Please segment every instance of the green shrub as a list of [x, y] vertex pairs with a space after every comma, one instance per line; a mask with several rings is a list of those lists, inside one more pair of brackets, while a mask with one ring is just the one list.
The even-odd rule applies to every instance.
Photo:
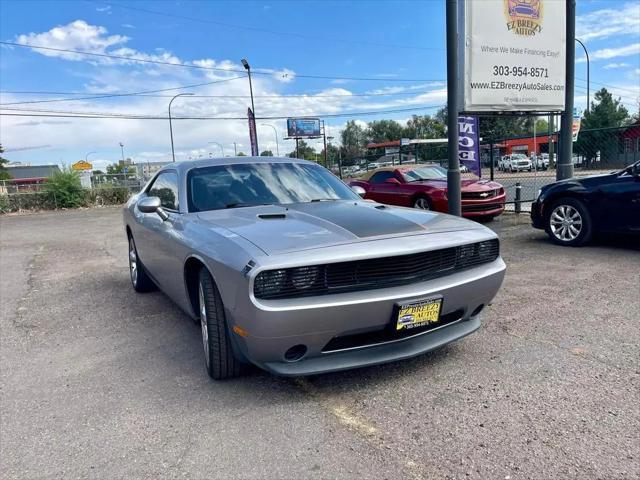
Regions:
[[91, 205], [118, 205], [123, 204], [128, 200], [130, 193], [128, 189], [123, 187], [114, 187], [112, 186], [102, 185], [93, 189], [88, 192], [88, 200]]
[[87, 196], [86, 192], [82, 187], [79, 174], [67, 167], [63, 167], [61, 171], [55, 172], [44, 185], [43, 192], [49, 196], [49, 200], [53, 202], [55, 208], [75, 208], [87, 205]]

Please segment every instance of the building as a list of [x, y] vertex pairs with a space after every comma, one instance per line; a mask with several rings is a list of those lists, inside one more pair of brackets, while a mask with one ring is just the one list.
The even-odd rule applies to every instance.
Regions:
[[59, 166], [55, 164], [51, 165], [12, 165], [10, 164], [6, 166], [8, 171], [12, 178], [9, 182], [13, 184], [37, 184], [42, 183], [55, 173], [60, 171]]
[[154, 175], [158, 171], [164, 166], [170, 163], [170, 161], [160, 161], [156, 162], [144, 162], [138, 163], [134, 165], [136, 169], [138, 176], [147, 179]]

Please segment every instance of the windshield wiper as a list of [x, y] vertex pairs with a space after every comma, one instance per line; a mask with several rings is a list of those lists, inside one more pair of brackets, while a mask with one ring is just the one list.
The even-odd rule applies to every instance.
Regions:
[[235, 203], [230, 203], [225, 205], [225, 209], [234, 208], [251, 207], [255, 206], [270, 205], [274, 205], [271, 203], [253, 203], [237, 202], [233, 202]]
[[339, 199], [333, 198], [319, 198], [317, 199], [313, 199], [309, 201], [311, 202], [315, 202], [332, 201], [336, 201]]

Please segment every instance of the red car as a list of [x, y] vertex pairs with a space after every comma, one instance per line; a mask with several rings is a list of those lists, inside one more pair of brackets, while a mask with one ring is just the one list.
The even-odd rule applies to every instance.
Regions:
[[[436, 211], [446, 213], [448, 209], [447, 200], [447, 170], [437, 165], [428, 164], [408, 166], [385, 167], [367, 172], [361, 179], [349, 181], [349, 186], [361, 186], [367, 192], [363, 197], [381, 203]], [[501, 184], [487, 180], [463, 179], [461, 183], [462, 213], [464, 217], [479, 217], [487, 220], [496, 217], [504, 211], [505, 198], [505, 191]]]

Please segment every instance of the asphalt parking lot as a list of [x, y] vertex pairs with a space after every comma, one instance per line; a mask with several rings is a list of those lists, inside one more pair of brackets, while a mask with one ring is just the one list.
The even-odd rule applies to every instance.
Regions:
[[578, 250], [551, 245], [544, 233], [529, 228], [526, 217], [505, 216], [490, 225], [501, 234], [503, 254], [508, 267], [505, 283], [492, 306], [485, 310], [482, 330], [437, 352], [401, 363], [303, 379], [283, 379], [259, 371], [238, 380], [215, 383], [205, 373], [199, 328], [160, 293], [136, 295], [129, 285], [126, 245], [119, 208], [87, 210], [0, 217], [1, 383], [0, 466], [3, 478], [313, 478], [640, 479], [640, 244], [629, 239], [608, 239]]

